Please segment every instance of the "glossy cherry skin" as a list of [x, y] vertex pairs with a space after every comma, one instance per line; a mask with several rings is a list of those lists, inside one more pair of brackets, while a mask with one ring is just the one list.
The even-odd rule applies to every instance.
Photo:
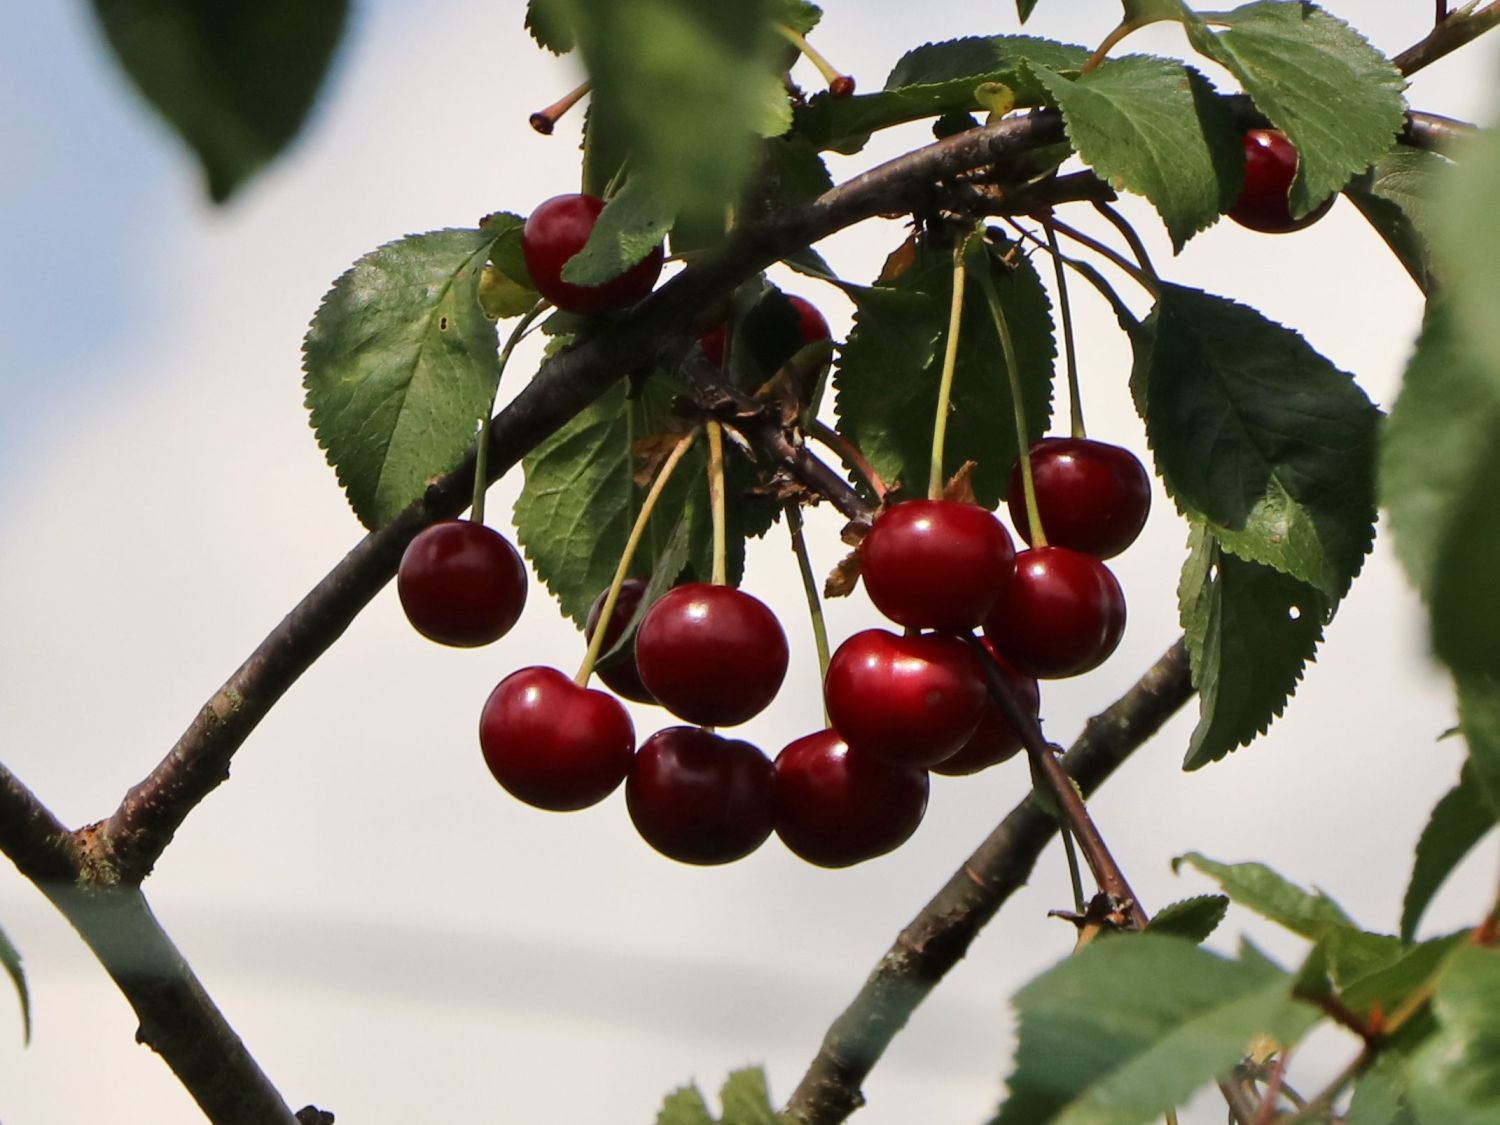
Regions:
[[564, 194], [544, 201], [528, 217], [522, 229], [522, 251], [527, 270], [535, 289], [562, 311], [590, 315], [633, 305], [651, 291], [661, 273], [665, 251], [661, 245], [624, 273], [598, 286], [580, 286], [561, 279], [565, 264], [584, 247], [605, 204], [601, 198], [584, 194]]
[[643, 684], [667, 710], [685, 720], [705, 726], [730, 726], [745, 722], [767, 706], [780, 688], [789, 662], [786, 637], [772, 610], [753, 596], [728, 586], [693, 583], [673, 588], [649, 608], [637, 631], [635, 646], [636, 662]]
[[[618, 695], [636, 702], [651, 704], [657, 701], [640, 680], [632, 646], [607, 664], [602, 662], [595, 667], [595, 672], [604, 683]], [[636, 612], [647, 585], [641, 579], [626, 579], [622, 585], [602, 643], [601, 653], [607, 652], [616, 643]], [[608, 592], [607, 588], [600, 593], [591, 607], [585, 622], [585, 639], [591, 642]]]
[[745, 741], [729, 739], [698, 727], [676, 726], [656, 732], [639, 747], [626, 782], [626, 800], [631, 819], [642, 838], [660, 853], [687, 864], [710, 865], [732, 862], [755, 851], [769, 835], [773, 826], [772, 763], [759, 749]]
[[479, 731], [481, 748], [490, 771], [508, 792], [532, 806], [555, 811], [570, 811], [593, 805], [609, 795], [627, 777], [635, 747], [634, 727], [622, 704], [608, 693], [581, 687], [557, 669], [533, 665], [510, 674], [495, 687], [482, 709]]
[[901, 635], [872, 628], [850, 636], [831, 657], [824, 685], [825, 700], [832, 725], [860, 755], [868, 754], [902, 766], [928, 767], [953, 755], [969, 740], [979, 723], [987, 698], [979, 662], [972, 650], [957, 638], [943, 634]]
[[1126, 618], [1125, 598], [1119, 584], [1103, 562], [1093, 556], [1065, 547], [1047, 546], [1017, 553], [1015, 574], [1004, 599], [998, 603], [985, 622], [984, 631], [998, 653], [1017, 670], [1043, 679], [1071, 677], [1094, 669], [1112, 653], [1123, 634]]
[[[816, 307], [802, 297], [788, 294], [786, 298], [797, 314], [799, 331], [803, 346], [831, 338], [831, 331], [825, 319]], [[699, 341], [705, 356], [714, 367], [722, 367], [727, 335], [727, 324], [722, 323], [700, 336]]]
[[854, 752], [835, 730], [824, 730], [793, 741], [776, 758], [773, 783], [776, 832], [789, 849], [808, 862], [828, 868], [846, 867], [890, 852], [906, 841], [918, 827], [926, 811], [930, 778], [923, 769], [896, 765]]
[[[1021, 736], [1006, 719], [992, 697], [987, 696], [979, 724], [974, 733], [959, 751], [933, 767], [933, 772], [949, 776], [959, 776], [975, 773], [1015, 756], [1022, 748]], [[1033, 718], [1039, 714], [1040, 703], [1039, 686], [1035, 678], [1016, 672], [995, 651], [992, 643], [985, 638], [981, 642], [1000, 667], [1001, 674]]]
[[1230, 218], [1247, 228], [1265, 233], [1288, 233], [1303, 229], [1320, 219], [1332, 205], [1334, 196], [1330, 196], [1318, 208], [1299, 218], [1292, 218], [1289, 196], [1297, 172], [1299, 157], [1294, 145], [1280, 131], [1268, 129], [1251, 129], [1242, 138], [1245, 161], [1243, 185], [1238, 199], [1228, 212]]
[[1003, 592], [1013, 570], [1014, 550], [1008, 531], [989, 511], [972, 504], [941, 500], [912, 500], [892, 506], [878, 516], [860, 548], [861, 575], [872, 602], [886, 617], [906, 627], [966, 631], [978, 626]]
[[442, 644], [471, 648], [490, 643], [505, 635], [515, 624], [524, 608], [528, 585], [527, 570], [518, 552], [502, 535], [481, 524], [460, 519], [440, 522], [423, 530], [407, 545], [396, 576], [398, 595], [409, 621], [423, 635]]
[[[1142, 464], [1128, 449], [1084, 438], [1048, 437], [1031, 446], [1030, 459], [1039, 514], [1049, 544], [1068, 547], [1105, 559], [1116, 556], [1134, 542], [1146, 522], [1151, 502], [1150, 480]], [[1012, 523], [1018, 535], [1030, 545], [1032, 538], [1025, 503], [1019, 460], [1011, 472], [1007, 501]]]

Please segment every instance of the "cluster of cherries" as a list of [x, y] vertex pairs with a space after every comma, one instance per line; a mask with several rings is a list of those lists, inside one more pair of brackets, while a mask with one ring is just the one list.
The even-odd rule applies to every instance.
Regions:
[[[603, 626], [600, 651], [609, 652], [639, 614], [634, 645], [594, 669], [615, 695], [590, 688], [552, 667], [524, 667], [498, 683], [480, 714], [480, 741], [485, 761], [500, 784], [520, 800], [547, 810], [577, 810], [601, 801], [624, 782], [628, 812], [644, 840], [683, 863], [719, 864], [746, 856], [775, 832], [794, 853], [817, 865], [840, 867], [890, 852], [914, 833], [926, 810], [930, 773], [968, 775], [1015, 756], [1023, 740], [987, 690], [985, 660], [1033, 719], [1039, 711], [1038, 680], [1079, 675], [1102, 664], [1120, 641], [1126, 619], [1124, 593], [1104, 562], [1132, 544], [1149, 514], [1150, 482], [1138, 459], [1122, 448], [1076, 436], [1043, 439], [1028, 451], [1035, 504], [1046, 539], [1033, 535], [1019, 462], [1012, 473], [1007, 501], [1012, 523], [1028, 548], [1017, 551], [1001, 521], [981, 506], [943, 499], [895, 503], [878, 514], [860, 549], [860, 572], [873, 604], [904, 632], [872, 628], [849, 637], [832, 655], [823, 688], [831, 727], [792, 741], [773, 761], [752, 744], [717, 733], [757, 715], [775, 698], [788, 668], [787, 638], [771, 610], [748, 593], [726, 586], [693, 582], [670, 590], [639, 615], [645, 582], [625, 580], [608, 621], [600, 623], [608, 591], [600, 593], [585, 624], [589, 640]], [[397, 590], [409, 620], [425, 637], [467, 648], [492, 642], [512, 629], [525, 603], [528, 570], [506, 538], [477, 521], [437, 523], [414, 538], [400, 564]], [[632, 305], [653, 289], [664, 262], [661, 247], [605, 285], [581, 286], [562, 280], [563, 267], [584, 246], [605, 203], [596, 196], [557, 195], [534, 210], [523, 228], [522, 251], [535, 289], [562, 310], [591, 316]], [[1245, 135], [1246, 181], [1230, 217], [1253, 229], [1276, 233], [1302, 229], [1329, 206], [1293, 220], [1288, 202], [1298, 154], [1282, 133], [1253, 129]], [[661, 706], [686, 724], [658, 730], [637, 747], [632, 721], [617, 697]], [[829, 339], [829, 325], [809, 302], [790, 296], [804, 344]], [[728, 329], [721, 325], [699, 338], [706, 360], [723, 365]]]

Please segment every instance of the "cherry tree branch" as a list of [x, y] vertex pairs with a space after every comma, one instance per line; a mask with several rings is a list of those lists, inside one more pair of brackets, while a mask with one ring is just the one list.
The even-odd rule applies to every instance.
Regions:
[[[893, 942], [850, 1005], [830, 1026], [818, 1053], [788, 1103], [787, 1113], [801, 1125], [830, 1125], [841, 1122], [862, 1105], [861, 1084], [918, 1005], [965, 953], [978, 933], [1016, 889], [1025, 884], [1040, 853], [1057, 831], [1057, 821], [1035, 792], [1017, 805]], [[1188, 656], [1180, 639], [1123, 697], [1091, 719], [1060, 763], [1061, 770], [1088, 795], [1192, 697]]]
[[77, 834], [70, 832], [4, 765], [0, 765], [0, 848], [73, 925], [140, 1018], [137, 1038], [161, 1055], [208, 1118], [218, 1125], [295, 1125], [290, 1109], [232, 1029], [153, 915], [138, 888], [107, 885]]
[[1440, 6], [1439, 12], [1442, 16], [1428, 35], [1393, 58], [1392, 62], [1403, 76], [1409, 76], [1470, 42], [1487, 31], [1500, 24], [1500, 0], [1494, 1], [1467, 13], [1444, 13]]

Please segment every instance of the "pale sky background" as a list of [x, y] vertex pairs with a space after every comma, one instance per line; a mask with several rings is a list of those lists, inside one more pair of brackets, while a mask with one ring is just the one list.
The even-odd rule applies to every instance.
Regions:
[[[100, 818], [154, 765], [220, 681], [361, 534], [306, 426], [298, 346], [329, 282], [362, 253], [400, 234], [463, 224], [576, 188], [576, 121], [541, 139], [525, 118], [575, 82], [574, 64], [537, 51], [521, 28], [521, 3], [360, 3], [338, 68], [300, 146], [225, 210], [207, 206], [187, 155], [136, 103], [103, 55], [84, 4], [8, 6], [0, 16], [0, 393], [0, 757], [72, 826]], [[765, 1062], [777, 1099], [788, 1095], [832, 1021], [894, 936], [1027, 788], [1024, 765], [934, 782], [927, 822], [897, 854], [836, 873], [801, 864], [774, 840], [745, 862], [703, 871], [662, 859], [634, 836], [620, 794], [582, 814], [543, 814], [510, 800], [485, 772], [474, 737], [479, 709], [494, 682], [522, 663], [577, 667], [582, 641], [536, 586], [519, 628], [488, 650], [442, 650], [415, 635], [388, 589], [260, 727], [236, 758], [233, 777], [194, 813], [146, 886], [157, 913], [293, 1109], [312, 1101], [351, 1125], [419, 1121], [648, 1125], [664, 1093], [690, 1078], [712, 1092], [731, 1068]], [[1421, 611], [1381, 540], [1286, 717], [1255, 745], [1195, 775], [1178, 769], [1196, 706], [1168, 726], [1091, 804], [1097, 820], [1148, 909], [1210, 888], [1202, 878], [1171, 875], [1169, 858], [1192, 848], [1225, 860], [1257, 858], [1332, 893], [1366, 926], [1395, 929], [1412, 846], [1435, 800], [1455, 781], [1461, 747], [1435, 740], [1454, 718], [1445, 682], [1425, 661]], [[10, 864], [0, 864], [0, 923], [26, 958], [36, 1017], [27, 1049], [7, 989], [0, 986], [0, 1119], [7, 1125], [192, 1123], [203, 1119], [162, 1061], [134, 1042], [132, 1013], [77, 937]], [[1164, 274], [1252, 304], [1298, 330], [1388, 407], [1421, 312], [1418, 292], [1349, 203], [1304, 233], [1277, 239], [1221, 224], [1173, 260], [1146, 207], [1130, 204]], [[867, 1085], [867, 1125], [983, 1121], [1010, 1065], [1009, 994], [1070, 949], [1069, 927], [1044, 916], [1070, 899], [1056, 850], [913, 1020]], [[1116, 565], [1131, 613], [1121, 650], [1096, 674], [1043, 687], [1045, 727], [1061, 743], [1128, 686], [1176, 635], [1175, 588], [1186, 532], [1160, 494], [1144, 536]], [[926, 40], [1018, 30], [1011, 5], [832, 0], [816, 45], [873, 90], [905, 48]], [[736, 731], [771, 753], [820, 724], [815, 661], [784, 532], [752, 548], [749, 587], [779, 610], [795, 648], [787, 687], [771, 710]], [[1105, 307], [1078, 285], [1080, 346], [1091, 433], [1142, 449], [1126, 388], [1129, 354]], [[1500, 39], [1492, 36], [1417, 79], [1413, 104], [1463, 117], [1487, 118]], [[1426, 933], [1471, 923], [1491, 900], [1494, 842], [1483, 845], [1430, 911]], [[1391, 54], [1425, 33], [1430, 4], [1334, 4]], [[1044, 0], [1027, 31], [1095, 43], [1118, 16], [1114, 3]], [[848, 277], [867, 279], [903, 231], [873, 224], [820, 247]], [[1214, 941], [1225, 950], [1246, 932], [1289, 965], [1302, 946], [1236, 910]], [[1315, 1088], [1353, 1049], [1329, 1036], [1292, 1073]], [[834, 642], [876, 620], [862, 593], [829, 609]], [[787, 285], [818, 303], [841, 338], [851, 309], [836, 292], [799, 278]], [[921, 125], [833, 168], [838, 180], [928, 136]], [[844, 552], [826, 512], [810, 524], [816, 564], [827, 570]], [[1130, 40], [1130, 49], [1184, 53], [1179, 32], [1164, 27]], [[518, 477], [491, 493], [492, 522], [509, 512]], [[1220, 1122], [1223, 1105], [1202, 1097], [1184, 1121]], [[640, 737], [665, 724], [659, 712], [635, 710]]]

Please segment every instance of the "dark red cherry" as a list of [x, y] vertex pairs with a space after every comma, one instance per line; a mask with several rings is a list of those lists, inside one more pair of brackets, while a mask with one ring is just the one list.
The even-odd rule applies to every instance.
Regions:
[[[595, 667], [595, 673], [616, 694], [633, 701], [651, 704], [657, 701], [640, 680], [632, 646], [606, 663], [602, 661]], [[622, 585], [602, 643], [601, 653], [607, 652], [616, 643], [636, 612], [647, 585], [641, 579], [626, 579]], [[608, 593], [607, 588], [600, 593], [591, 607], [585, 623], [585, 639], [591, 642]]]
[[765, 708], [778, 692], [789, 662], [786, 638], [773, 612], [755, 597], [731, 587], [692, 582], [672, 589], [649, 608], [638, 629], [635, 644], [636, 661], [642, 682], [660, 704], [679, 717], [704, 726], [730, 726], [744, 722]]
[[605, 204], [601, 198], [584, 194], [564, 194], [544, 201], [528, 217], [522, 229], [522, 251], [527, 270], [535, 289], [561, 310], [588, 315], [630, 306], [650, 292], [659, 277], [664, 260], [664, 249], [659, 245], [628, 271], [598, 286], [580, 286], [561, 279], [565, 264], [584, 247]]
[[496, 686], [483, 707], [479, 729], [481, 749], [490, 771], [505, 789], [520, 800], [537, 807], [557, 811], [575, 810], [593, 805], [614, 791], [629, 771], [635, 744], [633, 725], [622, 704], [607, 693], [581, 687], [557, 669], [533, 665], [510, 674]]
[[1322, 217], [1332, 205], [1334, 197], [1330, 197], [1314, 210], [1299, 218], [1293, 218], [1290, 208], [1290, 193], [1297, 171], [1299, 158], [1296, 148], [1282, 132], [1270, 129], [1250, 129], [1242, 137], [1245, 162], [1243, 185], [1237, 201], [1228, 212], [1230, 218], [1247, 228], [1266, 233], [1287, 233], [1304, 229]]
[[1102, 663], [1113, 651], [1122, 636], [1126, 619], [1125, 599], [1117, 580], [1099, 558], [1065, 547], [1047, 546], [1017, 553], [1014, 577], [1006, 594], [987, 618], [983, 629], [998, 653], [1017, 670], [1040, 678], [1063, 678], [1087, 672]]
[[906, 841], [920, 824], [926, 809], [930, 781], [924, 769], [901, 766], [854, 752], [835, 730], [825, 730], [798, 739], [787, 746], [776, 759], [773, 780], [776, 832], [789, 849], [806, 861], [824, 867], [844, 867], [888, 853]]
[[[1136, 540], [1147, 518], [1151, 501], [1150, 480], [1142, 464], [1128, 449], [1084, 438], [1048, 437], [1031, 446], [1030, 459], [1039, 514], [1049, 544], [1068, 547], [1106, 559], [1118, 554]], [[1032, 537], [1025, 505], [1021, 468], [1018, 460], [1011, 473], [1007, 501], [1012, 523], [1018, 535], [1030, 545]]]
[[860, 549], [861, 575], [872, 602], [888, 618], [906, 627], [966, 631], [980, 624], [1007, 584], [1013, 567], [1014, 549], [1008, 532], [991, 513], [975, 505], [943, 500], [914, 500], [895, 505], [879, 514]]
[[396, 576], [398, 595], [409, 621], [423, 635], [440, 643], [468, 648], [490, 643], [506, 634], [515, 624], [524, 608], [528, 583], [526, 567], [518, 552], [502, 535], [481, 524], [460, 519], [440, 522], [423, 530], [407, 545]]
[[860, 755], [869, 754], [902, 766], [927, 767], [956, 753], [972, 735], [980, 720], [987, 697], [978, 659], [970, 648], [955, 637], [942, 634], [902, 635], [874, 628], [854, 634], [841, 645], [830, 660], [823, 690], [831, 724]]
[[[1004, 717], [998, 705], [988, 694], [979, 724], [974, 733], [959, 751], [932, 768], [933, 772], [949, 776], [957, 776], [971, 774], [1009, 759], [1022, 749], [1022, 741], [1019, 734]], [[1039, 686], [1035, 678], [1016, 672], [995, 651], [991, 642], [984, 638], [981, 642], [1000, 667], [1001, 674], [1032, 717], [1038, 716], [1040, 704]]]
[[772, 763], [759, 749], [745, 741], [728, 739], [698, 727], [676, 726], [656, 732], [639, 747], [626, 782], [626, 799], [631, 819], [643, 839], [662, 854], [685, 863], [709, 865], [731, 862], [752, 853], [765, 841], [772, 829]]
[[[799, 332], [803, 346], [831, 338], [831, 331], [825, 319], [815, 306], [803, 298], [795, 295], [786, 295], [787, 300], [797, 314]], [[727, 335], [727, 323], [721, 323], [700, 336], [699, 341], [706, 359], [715, 367], [722, 367]]]

